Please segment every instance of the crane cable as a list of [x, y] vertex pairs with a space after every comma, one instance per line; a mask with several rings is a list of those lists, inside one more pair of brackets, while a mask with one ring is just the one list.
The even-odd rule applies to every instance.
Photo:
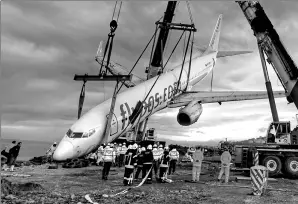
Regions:
[[[114, 20], [115, 13], [118, 2], [117, 0], [115, 3], [115, 4], [112, 17], [112, 20]], [[122, 1], [121, 0], [120, 5], [118, 12], [117, 21], [116, 19], [117, 23], [120, 15], [122, 5]]]
[[191, 23], [194, 24], [193, 17], [192, 16], [191, 9], [189, 3], [189, 1], [186, 1], [187, 6], [188, 10]]

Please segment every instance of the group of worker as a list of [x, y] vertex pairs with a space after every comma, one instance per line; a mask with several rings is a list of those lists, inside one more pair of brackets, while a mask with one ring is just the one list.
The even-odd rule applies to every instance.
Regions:
[[5, 156], [7, 159], [5, 163], [2, 168], [2, 170], [7, 171], [9, 169], [11, 172], [14, 171], [14, 168], [16, 160], [19, 154], [20, 148], [22, 144], [22, 142], [20, 142], [16, 143], [16, 141], [12, 141], [11, 145], [5, 146], [5, 149], [1, 151], [1, 155]]
[[[175, 173], [176, 165], [177, 161], [179, 157], [179, 152], [175, 148], [169, 151], [169, 147], [164, 147], [164, 149], [162, 145], [157, 146], [157, 144], [152, 145], [148, 145], [147, 148], [141, 146], [136, 144], [126, 146], [125, 143], [118, 145], [118, 148], [114, 148], [114, 144], [107, 143], [106, 147], [101, 146], [100, 149], [103, 150], [101, 159], [103, 162], [102, 179], [107, 181], [110, 169], [113, 163], [118, 165], [120, 168], [124, 164], [125, 167], [123, 183], [125, 185], [131, 185], [134, 180], [138, 180], [139, 175], [142, 171], [142, 180], [146, 177], [145, 182], [151, 185], [152, 181], [152, 174], [154, 170], [156, 180], [160, 182], [166, 182], [167, 178], [171, 173]], [[115, 161], [118, 157], [118, 162]]]
[[[190, 159], [193, 165], [192, 170], [192, 182], [198, 182], [200, 177], [202, 162], [204, 158], [204, 149], [201, 147], [197, 147], [195, 151], [191, 157], [190, 155]], [[231, 160], [231, 155], [226, 146], [224, 149], [224, 151], [221, 155], [221, 168], [217, 181], [220, 181], [223, 175], [224, 173], [225, 175], [225, 183], [228, 183], [229, 179], [230, 166]]]

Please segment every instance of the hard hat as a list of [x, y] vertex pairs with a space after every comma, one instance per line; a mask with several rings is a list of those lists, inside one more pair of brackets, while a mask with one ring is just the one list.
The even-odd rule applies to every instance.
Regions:
[[138, 145], [139, 148], [141, 148], [141, 145]]
[[57, 144], [55, 141], [54, 144]]
[[150, 145], [152, 144], [148, 145], [147, 149], [152, 150], [152, 145]]
[[133, 149], [137, 149], [138, 147], [139, 146], [135, 143], [133, 146]]
[[155, 144], [154, 143], [153, 148], [157, 148], [157, 145]]
[[117, 145], [117, 143], [114, 143], [114, 145]]
[[163, 148], [163, 145], [161, 144], [160, 143], [159, 148]]
[[146, 149], [147, 148], [143, 147], [142, 146], [141, 151], [146, 151]]
[[170, 148], [167, 146], [166, 145], [164, 149], [167, 150]]
[[112, 144], [111, 142], [110, 147], [114, 147], [113, 142]]
[[125, 141], [124, 143], [123, 141], [123, 145], [126, 145]]
[[128, 149], [132, 149], [132, 145], [130, 145], [129, 144]]
[[122, 147], [122, 144], [120, 142], [119, 147]]

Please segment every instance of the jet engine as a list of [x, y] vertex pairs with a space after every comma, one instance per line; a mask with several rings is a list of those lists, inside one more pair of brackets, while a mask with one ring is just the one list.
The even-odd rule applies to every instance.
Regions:
[[177, 120], [179, 124], [183, 126], [187, 126], [191, 125], [197, 121], [202, 113], [203, 109], [201, 104], [197, 101], [191, 101], [186, 107], [182, 108], [181, 107], [177, 116]]

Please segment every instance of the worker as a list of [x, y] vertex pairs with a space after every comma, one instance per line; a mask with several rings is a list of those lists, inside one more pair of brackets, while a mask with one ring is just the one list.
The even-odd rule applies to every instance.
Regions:
[[153, 168], [156, 180], [157, 178], [158, 180], [158, 173], [160, 158], [160, 154], [161, 152], [157, 149], [157, 145], [155, 144], [154, 143], [152, 152], [153, 156]]
[[170, 176], [172, 172], [173, 174], [175, 173], [176, 165], [177, 162], [179, 158], [179, 152], [175, 149], [177, 148], [173, 148], [169, 153], [170, 163], [169, 170], [169, 174]]
[[143, 160], [144, 158], [143, 163], [143, 167], [142, 176], [143, 180], [148, 172], [148, 178], [147, 176], [146, 182], [147, 184], [151, 184], [152, 182], [152, 168], [151, 170], [152, 166], [153, 158], [152, 149], [152, 145], [150, 145], [152, 144], [148, 145], [147, 150], [143, 152], [144, 155]]
[[7, 158], [7, 160], [5, 164], [3, 165], [2, 170], [8, 171], [6, 170], [8, 170], [7, 166], [9, 165], [10, 153], [9, 154], [11, 147], [12, 149], [15, 145], [16, 147], [16, 141], [11, 141], [13, 142], [9, 145], [5, 147], [5, 149], [0, 153], [3, 155]]
[[125, 155], [127, 150], [126, 144], [125, 141], [122, 145], [121, 150], [120, 148], [120, 153], [118, 166], [121, 167], [123, 166], [124, 158]]
[[104, 165], [102, 172], [102, 178], [103, 180], [107, 180], [108, 175], [110, 170], [111, 165], [115, 162], [115, 153], [111, 147], [110, 148], [110, 144], [108, 144], [105, 148], [103, 153], [103, 157]]
[[118, 150], [117, 143], [113, 143], [115, 144], [112, 144], [113, 150], [115, 153], [115, 162], [113, 164], [114, 168], [115, 167], [118, 165], [117, 160], [117, 152]]
[[123, 183], [125, 186], [128, 185], [132, 185], [133, 181], [133, 175], [134, 167], [136, 160], [135, 156], [136, 154], [136, 147], [133, 145], [129, 145], [126, 153], [125, 162], [124, 161], [125, 165], [124, 178]]
[[201, 167], [204, 156], [203, 153], [203, 149], [201, 147], [197, 147], [195, 150], [191, 159], [193, 165], [192, 170], [192, 181], [195, 182], [199, 181], [199, 179], [201, 171]]
[[103, 153], [104, 151], [103, 144], [101, 144], [97, 151], [97, 158], [96, 165], [99, 166], [103, 161]]
[[119, 143], [117, 148], [116, 155], [116, 161], [118, 165], [118, 167], [120, 167], [119, 164], [120, 158], [120, 154], [122, 146], [122, 145], [123, 144]]
[[275, 138], [276, 132], [274, 128], [274, 126], [272, 126], [268, 134], [268, 140], [267, 138], [268, 142], [269, 143], [275, 143]]
[[163, 183], [166, 182], [168, 169], [169, 165], [169, 158], [170, 160], [169, 153], [169, 148], [166, 146], [164, 149], [164, 151], [160, 159], [160, 167], [159, 171], [160, 171], [159, 179], [160, 177], [159, 181]]
[[87, 159], [89, 160], [91, 164], [98, 162], [97, 161], [97, 150], [94, 151], [89, 154]]
[[20, 149], [22, 142], [18, 142], [17, 145], [13, 146], [9, 151], [9, 155], [10, 155], [8, 162], [8, 166], [10, 166], [10, 170], [11, 172], [14, 171], [15, 162], [19, 154]]
[[224, 151], [221, 156], [221, 169], [218, 177], [218, 181], [220, 181], [222, 177], [223, 173], [225, 173], [225, 183], [228, 183], [229, 179], [230, 164], [231, 160], [231, 154], [229, 152], [227, 147], [225, 147]]
[[141, 148], [141, 153], [139, 153], [136, 155], [137, 165], [137, 170], [135, 174], [135, 180], [139, 180], [138, 179], [139, 174], [143, 168], [144, 157], [144, 153], [146, 150], [146, 148], [144, 147]]

